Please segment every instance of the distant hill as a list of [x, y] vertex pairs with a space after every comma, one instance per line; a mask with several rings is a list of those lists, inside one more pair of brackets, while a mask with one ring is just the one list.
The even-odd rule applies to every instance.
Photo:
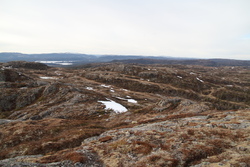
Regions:
[[127, 60], [115, 60], [111, 62], [118, 62], [128, 64], [134, 63], [137, 64], [160, 64], [179, 65], [198, 65], [215, 67], [224, 66], [249, 66], [250, 68], [250, 61], [244, 60], [245, 61], [241, 60], [225, 59], [201, 59], [183, 60], [177, 60], [171, 59], [167, 60], [151, 59], [132, 59], [134, 60], [129, 59]]
[[92, 55], [81, 54], [65, 53], [58, 53], [40, 54], [31, 54], [13, 53], [0, 53], [0, 62], [19, 61], [70, 61], [77, 62], [79, 61], [88, 63], [93, 62], [96, 58], [96, 56]]
[[175, 57], [157, 56], [153, 56], [131, 55], [91, 55], [87, 54], [69, 53], [57, 53], [35, 54], [12, 53], [6, 52], [2, 52], [4, 53], [0, 53], [0, 62], [18, 61], [39, 62], [46, 64], [50, 66], [76, 66], [93, 63], [112, 62], [119, 62], [128, 64], [132, 63], [141, 64], [167, 64], [178, 65], [176, 64], [183, 65], [196, 65], [211, 66], [215, 67], [220, 66], [250, 66], [250, 61], [237, 60], [227, 59], [205, 59], [183, 58]]
[[131, 61], [135, 59], [144, 59], [149, 58], [147, 59], [164, 60], [187, 60], [187, 58], [164, 57], [162, 56], [146, 56], [126, 55], [91, 55], [87, 54], [67, 53], [58, 53], [38, 54], [28, 54], [18, 53], [2, 52], [4, 53], [0, 53], [0, 62], [19, 61], [27, 61], [32, 62], [37, 61], [51, 66], [70, 65], [78, 65], [91, 63], [108, 62], [116, 60], [131, 60]]

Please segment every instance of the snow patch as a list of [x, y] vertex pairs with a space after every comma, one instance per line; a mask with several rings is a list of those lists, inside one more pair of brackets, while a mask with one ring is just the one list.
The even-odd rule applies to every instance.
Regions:
[[118, 99], [123, 100], [127, 100], [125, 98], [119, 97], [115, 97]]
[[133, 103], [137, 103], [137, 101], [133, 99], [127, 99], [128, 102]]
[[[117, 99], [129, 101], [127, 102], [131, 103], [137, 103], [137, 101], [133, 99], [127, 99], [120, 97], [116, 97]], [[131, 98], [130, 95], [129, 98]], [[128, 97], [128, 96], [127, 95], [127, 97]]]
[[121, 89], [121, 90], [125, 91], [129, 91], [126, 89]]
[[52, 64], [65, 65], [72, 65], [73, 63], [73, 61], [34, 61], [37, 62], [47, 64]]
[[106, 88], [110, 88], [112, 86], [103, 84], [101, 86]]
[[86, 87], [87, 90], [95, 90], [91, 87]]
[[197, 73], [190, 72], [191, 75], [195, 75]]
[[108, 99], [106, 99], [110, 101], [97, 101], [105, 105], [105, 108], [106, 110], [111, 109], [117, 113], [121, 113], [129, 111], [126, 109], [128, 108], [126, 108], [120, 104], [112, 100]]
[[204, 81], [200, 79], [197, 77], [196, 78], [197, 80], [203, 83]]
[[12, 69], [12, 66], [4, 66], [0, 69], [3, 70], [8, 69]]
[[42, 79], [56, 79], [58, 78], [52, 77], [39, 77]]
[[183, 78], [180, 76], [176, 76], [181, 79]]

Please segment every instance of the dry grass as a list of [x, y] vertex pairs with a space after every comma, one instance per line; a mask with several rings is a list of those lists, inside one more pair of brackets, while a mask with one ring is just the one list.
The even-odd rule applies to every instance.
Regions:
[[75, 162], [79, 162], [84, 163], [87, 159], [87, 157], [80, 153], [76, 152], [72, 152], [68, 153], [61, 159], [70, 160], [75, 163]]
[[87, 155], [81, 154], [83, 153], [76, 152], [72, 150], [64, 150], [66, 151], [61, 151], [53, 155], [48, 155], [43, 157], [40, 161], [40, 163], [46, 163], [57, 162], [65, 160], [69, 160], [75, 163], [77, 162], [84, 163], [89, 159], [85, 156]]
[[[211, 141], [208, 143], [195, 145], [179, 150], [181, 151], [183, 164], [185, 166], [187, 166], [195, 164], [201, 160], [201, 159], [206, 158], [210, 156], [219, 154], [223, 152], [226, 148], [230, 147], [230, 145], [222, 140], [218, 141]], [[222, 143], [217, 143], [215, 142], [220, 142]]]
[[[83, 122], [87, 123], [82, 127], [81, 121], [73, 120], [49, 119], [45, 119], [38, 121], [24, 121], [10, 124], [4, 129], [2, 129], [2, 134], [0, 140], [2, 144], [0, 146], [0, 159], [8, 158], [8, 157], [12, 156], [12, 150], [16, 150], [15, 152], [22, 155], [40, 154], [44, 154], [78, 146], [80, 145], [83, 140], [89, 137], [94, 136], [101, 134], [105, 130], [98, 128], [88, 128], [93, 125], [94, 121], [91, 121], [91, 124], [86, 121]], [[7, 147], [9, 149], [3, 149]]]
[[168, 153], [158, 152], [160, 153], [155, 153], [148, 156], [142, 158], [141, 160], [131, 166], [142, 167], [152, 167], [150, 166], [159, 167], [175, 167], [179, 165], [178, 160], [174, 158], [170, 155]]
[[108, 152], [111, 152], [113, 150], [118, 150], [119, 148], [126, 147], [127, 143], [128, 142], [124, 139], [120, 139], [122, 140], [118, 140], [109, 144], [108, 145]]
[[112, 136], [107, 136], [100, 138], [99, 141], [102, 142], [106, 142], [110, 140], [112, 140]]
[[248, 167], [250, 164], [250, 155], [247, 155], [243, 156], [237, 159], [237, 162], [236, 162], [231, 165], [234, 167], [240, 167], [244, 166]]
[[133, 144], [133, 152], [138, 153], [136, 154], [141, 154], [146, 155], [150, 153], [151, 153], [152, 149], [157, 146], [148, 142], [142, 141], [134, 141]]

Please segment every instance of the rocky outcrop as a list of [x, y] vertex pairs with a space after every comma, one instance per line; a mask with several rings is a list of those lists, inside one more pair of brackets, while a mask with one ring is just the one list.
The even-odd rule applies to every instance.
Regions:
[[30, 78], [24, 75], [22, 75], [22, 73], [17, 72], [13, 70], [7, 69], [3, 69], [1, 70], [0, 68], [0, 82], [19, 82], [27, 80], [31, 79]]
[[3, 65], [7, 67], [18, 68], [24, 68], [28, 69], [41, 70], [46, 70], [50, 67], [46, 65], [41, 63], [33, 62], [17, 61], [13, 61], [11, 62], [6, 63]]
[[44, 88], [42, 87], [38, 88], [28, 89], [27, 90], [23, 89], [19, 90], [16, 90], [16, 92], [12, 92], [8, 90], [2, 90], [2, 94], [0, 94], [0, 112], [5, 111], [10, 111], [15, 109], [19, 109], [24, 107], [32, 103], [40, 97], [42, 92]]
[[163, 121], [153, 123], [141, 124], [126, 128], [109, 130], [97, 136], [87, 138], [83, 140], [81, 146], [70, 149], [66, 149], [53, 154], [28, 156], [21, 156], [0, 161], [0, 165], [12, 164], [18, 166], [24, 165], [29, 166], [49, 166], [53, 167], [57, 165], [59, 166], [63, 165], [75, 167], [84, 167], [91, 166], [95, 167], [108, 166], [116, 167], [123, 166], [142, 166], [149, 167], [153, 166], [180, 167], [191, 166], [196, 167], [209, 166], [207, 167], [220, 166], [248, 166], [250, 150], [249, 143], [250, 125], [248, 121], [250, 112], [249, 110], [241, 110], [232, 112], [224, 112], [210, 111], [208, 115], [187, 116], [183, 118], [173, 118]]

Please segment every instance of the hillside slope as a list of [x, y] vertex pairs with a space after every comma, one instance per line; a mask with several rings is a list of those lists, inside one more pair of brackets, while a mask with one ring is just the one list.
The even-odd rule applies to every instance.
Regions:
[[79, 69], [52, 68], [39, 63], [17, 62], [0, 64], [0, 160], [0, 166], [8, 166], [16, 164], [18, 166], [92, 166], [202, 166], [208, 166], [225, 165], [242, 166], [250, 164], [250, 138], [249, 133], [250, 121], [250, 69], [246, 67], [215, 67], [172, 65], [140, 65], [113, 63], [99, 64]]

